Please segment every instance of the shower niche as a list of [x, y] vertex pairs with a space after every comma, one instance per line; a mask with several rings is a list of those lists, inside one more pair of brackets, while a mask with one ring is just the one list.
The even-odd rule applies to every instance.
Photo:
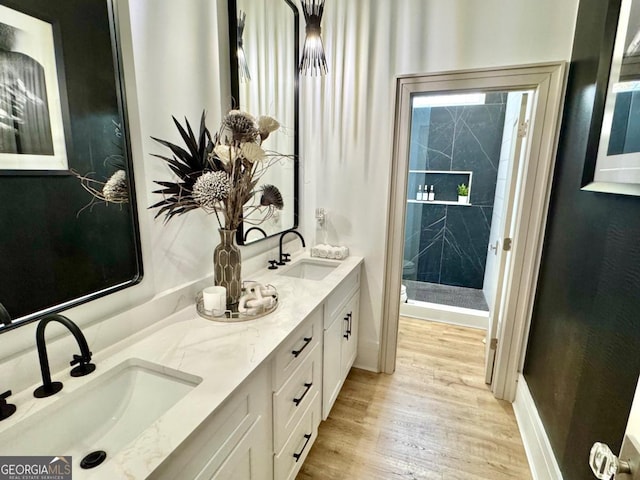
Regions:
[[[407, 192], [408, 194], [407, 203], [424, 203], [444, 205], [452, 205], [471, 206], [472, 202], [462, 203], [458, 203], [458, 196], [457, 187], [462, 184], [467, 185], [470, 200], [471, 199], [473, 171], [468, 171], [421, 170], [410, 170], [409, 175]], [[431, 192], [431, 187], [433, 187], [433, 200], [429, 200], [428, 194]]]

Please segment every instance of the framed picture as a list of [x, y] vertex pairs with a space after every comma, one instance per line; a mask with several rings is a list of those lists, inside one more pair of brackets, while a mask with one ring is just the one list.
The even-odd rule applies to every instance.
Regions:
[[587, 150], [587, 155], [583, 177], [582, 190], [640, 196], [640, 0], [610, 0], [606, 20], [605, 34], [602, 42], [598, 73], [594, 94], [594, 108]]
[[66, 144], [63, 112], [66, 107], [61, 100], [61, 84], [57, 64], [53, 24], [0, 4], [0, 174], [20, 174], [51, 171], [67, 171], [69, 167]]

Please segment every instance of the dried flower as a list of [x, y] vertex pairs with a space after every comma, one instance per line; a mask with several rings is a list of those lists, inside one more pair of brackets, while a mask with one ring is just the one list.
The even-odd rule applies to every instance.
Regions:
[[214, 150], [215, 155], [224, 163], [227, 164], [231, 161], [231, 147], [227, 145], [224, 145], [220, 144], [215, 147]]
[[262, 194], [260, 202], [260, 206], [272, 206], [277, 209], [280, 210], [284, 207], [284, 202], [281, 194], [278, 188], [273, 185], [267, 184], [262, 187]]
[[223, 132], [222, 137], [227, 141], [224, 143], [239, 142], [247, 142], [254, 141], [259, 134], [258, 125], [252, 115], [238, 110], [232, 110], [223, 118], [222, 127]]
[[107, 202], [118, 203], [124, 203], [128, 201], [128, 188], [126, 178], [126, 172], [123, 170], [117, 170], [106, 182], [102, 190], [102, 194]]
[[240, 150], [243, 157], [252, 163], [256, 161], [262, 160], [264, 158], [265, 154], [264, 150], [258, 145], [254, 143], [242, 143], [240, 146]]
[[163, 195], [163, 199], [149, 208], [159, 208], [156, 216], [164, 215], [166, 222], [176, 215], [181, 215], [198, 208], [202, 208], [209, 213], [214, 213], [220, 227], [229, 230], [236, 230], [242, 222], [258, 225], [271, 217], [276, 210], [283, 208], [284, 202], [278, 189], [272, 185], [259, 186], [262, 178], [280, 154], [262, 149], [262, 139], [280, 127], [279, 123], [271, 117], [261, 116], [258, 121], [248, 113], [235, 110], [225, 116], [217, 133], [212, 136], [206, 127], [204, 113], [201, 118], [200, 129], [197, 136], [186, 119], [184, 128], [175, 118], [175, 122], [187, 148], [158, 139], [154, 139], [170, 150], [172, 155], [154, 155], [167, 163], [178, 179], [170, 181], [155, 181], [161, 188], [153, 191]]
[[206, 209], [215, 209], [218, 202], [227, 198], [231, 187], [227, 174], [221, 170], [214, 172], [206, 172], [196, 179], [193, 187], [192, 196], [194, 201], [200, 206]]
[[268, 116], [260, 116], [258, 119], [258, 128], [261, 139], [264, 141], [272, 132], [277, 130], [280, 126], [278, 121], [272, 117]]

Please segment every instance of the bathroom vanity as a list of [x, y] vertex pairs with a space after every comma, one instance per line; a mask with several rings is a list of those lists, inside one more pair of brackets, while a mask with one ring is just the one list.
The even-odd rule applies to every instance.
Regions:
[[[72, 378], [67, 371], [54, 373], [52, 377], [64, 383], [64, 389], [51, 397], [36, 400], [28, 389], [11, 397], [19, 411], [0, 424], [0, 450], [3, 455], [72, 455], [74, 478], [195, 479], [294, 479], [316, 438], [321, 418], [326, 418], [355, 359], [357, 349], [360, 272], [362, 258], [352, 256], [341, 262], [318, 261], [303, 253], [283, 268], [254, 275], [251, 279], [277, 287], [280, 303], [274, 313], [256, 320], [238, 323], [216, 323], [198, 317], [194, 304], [92, 357], [98, 369], [86, 377]], [[80, 469], [81, 458], [96, 450], [106, 451], [105, 461], [93, 469]], [[31, 431], [33, 440], [23, 439]]]

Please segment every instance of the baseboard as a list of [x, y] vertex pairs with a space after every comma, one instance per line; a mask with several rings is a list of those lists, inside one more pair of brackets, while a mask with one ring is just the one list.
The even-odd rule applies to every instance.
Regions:
[[405, 303], [401, 303], [400, 311], [400, 315], [408, 317], [462, 326], [486, 330], [488, 327], [488, 312], [482, 312], [475, 310], [457, 307], [433, 304], [425, 302], [419, 302], [419, 304]]
[[549, 440], [526, 382], [523, 376], [519, 374], [516, 396], [513, 406], [515, 414], [532, 474], [533, 480], [564, 480], [551, 447]]

